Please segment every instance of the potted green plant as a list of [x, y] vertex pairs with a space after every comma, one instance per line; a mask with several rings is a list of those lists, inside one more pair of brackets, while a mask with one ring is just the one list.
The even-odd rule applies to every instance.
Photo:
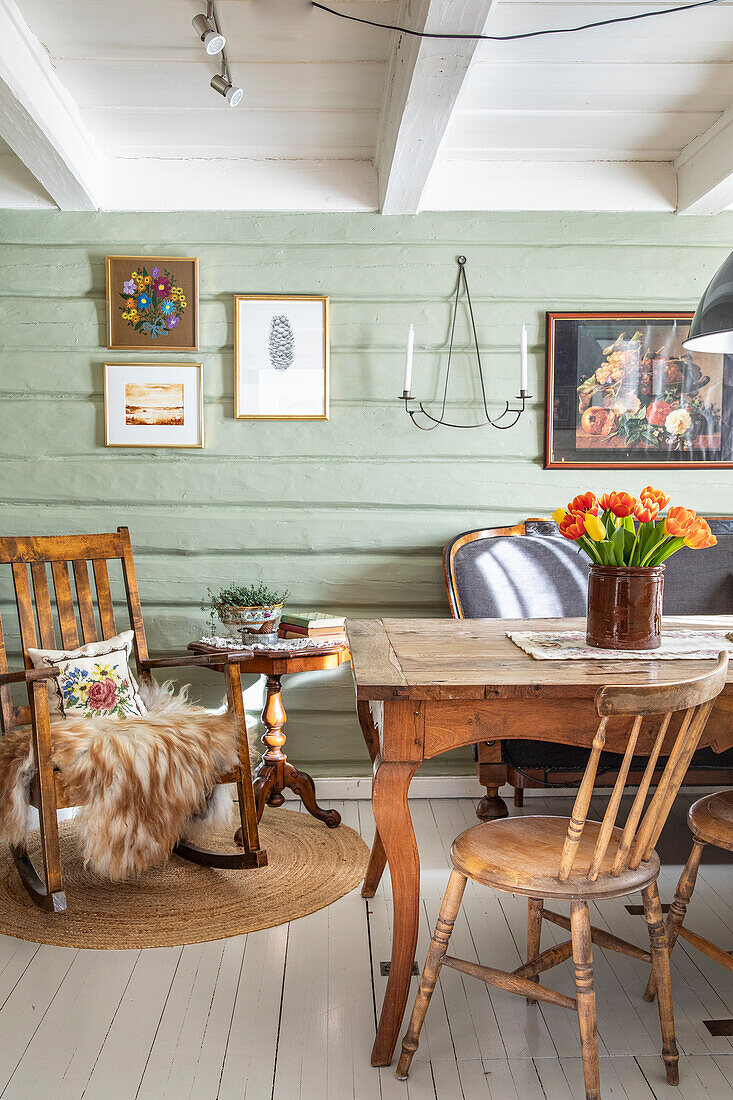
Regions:
[[272, 589], [263, 583], [244, 585], [231, 584], [215, 592], [209, 587], [206, 598], [202, 603], [202, 610], [209, 611], [212, 634], [214, 633], [216, 616], [234, 638], [246, 634], [256, 634], [269, 635], [276, 634], [285, 601], [289, 595], [289, 591]]

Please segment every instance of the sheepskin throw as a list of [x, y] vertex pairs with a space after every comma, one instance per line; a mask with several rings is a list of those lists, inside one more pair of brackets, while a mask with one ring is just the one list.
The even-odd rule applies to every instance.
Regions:
[[[235, 720], [226, 713], [215, 713], [187, 703], [185, 692], [174, 694], [169, 684], [162, 687], [139, 685], [148, 712], [141, 717], [108, 718], [69, 717], [51, 724], [52, 756], [72, 803], [80, 808], [76, 820], [86, 863], [100, 876], [118, 881], [136, 876], [148, 868], [164, 863], [181, 836], [200, 844], [210, 828], [230, 823], [233, 803], [225, 786], [216, 787], [217, 778], [233, 769], [238, 761], [238, 732]], [[0, 838], [14, 845], [24, 845], [30, 818], [30, 788], [35, 771], [29, 726], [5, 734], [0, 743]]]

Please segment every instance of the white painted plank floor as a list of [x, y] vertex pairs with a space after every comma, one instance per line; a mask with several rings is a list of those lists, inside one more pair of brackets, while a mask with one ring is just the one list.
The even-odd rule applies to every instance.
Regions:
[[[528, 1007], [523, 1000], [447, 970], [434, 997], [408, 1083], [397, 1082], [392, 1068], [377, 1070], [369, 1065], [376, 1013], [386, 982], [379, 965], [390, 956], [389, 877], [369, 904], [355, 891], [322, 911], [288, 925], [227, 940], [180, 948], [137, 951], [74, 951], [0, 937], [0, 1098], [14, 1100], [40, 1096], [69, 1100], [443, 1100], [583, 1100], [582, 1070], [574, 1015], [554, 1006]], [[625, 957], [595, 951], [603, 1096], [609, 1100], [689, 1100], [733, 1098], [733, 1040], [709, 1034], [702, 1021], [733, 1017], [733, 976], [680, 941], [672, 959], [681, 1084], [676, 1093], [664, 1082], [656, 1006], [644, 1004], [645, 966]], [[525, 902], [469, 884], [452, 942], [455, 954], [510, 969], [519, 963], [525, 939]], [[448, 849], [453, 836], [475, 822], [473, 799], [435, 799], [410, 802], [422, 856], [422, 914], [418, 958], [421, 964], [448, 874]], [[701, 870], [689, 920], [690, 927], [733, 949], [733, 869], [726, 853], [711, 851]], [[659, 884], [663, 901], [669, 901], [690, 843], [684, 816], [694, 794], [681, 794], [659, 846], [664, 868]], [[593, 922], [644, 945], [644, 921], [626, 912], [624, 900], [596, 905]], [[346, 822], [371, 841], [373, 821], [368, 800], [336, 803]], [[523, 813], [568, 813], [567, 797], [527, 798]], [[572, 974], [567, 963], [551, 974], [555, 987], [571, 992]], [[561, 941], [563, 930], [545, 925], [543, 945]]]

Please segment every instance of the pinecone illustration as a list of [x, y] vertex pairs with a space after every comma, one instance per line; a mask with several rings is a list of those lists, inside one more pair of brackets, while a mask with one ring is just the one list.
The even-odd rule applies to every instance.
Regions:
[[282, 371], [287, 370], [292, 364], [294, 359], [295, 343], [294, 334], [288, 317], [284, 315], [274, 315], [271, 320], [269, 330], [269, 351], [270, 363], [275, 370]]

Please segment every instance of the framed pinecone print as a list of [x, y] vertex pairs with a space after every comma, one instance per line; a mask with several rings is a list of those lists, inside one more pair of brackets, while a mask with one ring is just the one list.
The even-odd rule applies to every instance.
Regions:
[[329, 297], [297, 295], [237, 295], [235, 299], [235, 417], [241, 419], [329, 419], [328, 369], [329, 349], [328, 317], [329, 313]]

